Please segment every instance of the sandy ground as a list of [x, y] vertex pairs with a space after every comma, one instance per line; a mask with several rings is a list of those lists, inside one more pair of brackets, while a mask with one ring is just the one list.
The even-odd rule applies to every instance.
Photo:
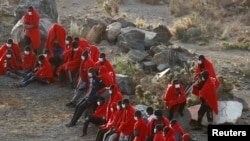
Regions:
[[[94, 141], [97, 130], [96, 126], [90, 125], [88, 135], [84, 137], [80, 137], [84, 120], [82, 117], [76, 127], [70, 128], [65, 127], [71, 118], [75, 109], [66, 107], [65, 105], [71, 97], [73, 93], [73, 89], [51, 85], [49, 87], [34, 83], [24, 88], [17, 88], [12, 85], [16, 80], [4, 76], [0, 76], [0, 140], [7, 141], [78, 141], [82, 140], [87, 141]], [[139, 4], [133, 0], [127, 0], [124, 4], [120, 5], [120, 13], [127, 13], [130, 20], [133, 21], [138, 17], [142, 18], [148, 23], [155, 24], [162, 23], [167, 25], [171, 25], [175, 19], [167, 13], [168, 8], [165, 4], [150, 6], [152, 5]], [[205, 47], [189, 44], [175, 43], [181, 46], [189, 49], [198, 54], [202, 54], [206, 53], [206, 55], [216, 61], [215, 66], [218, 71], [223, 67], [230, 69], [241, 64], [249, 63], [246, 58], [250, 56], [249, 52], [233, 50], [234, 51], [224, 51], [216, 48], [213, 45]], [[106, 15], [103, 11], [100, 4], [99, 4], [94, 0], [56, 0], [58, 9], [59, 17], [72, 15], [73, 16], [99, 16]], [[250, 93], [249, 89], [235, 89], [234, 91], [235, 95], [244, 98], [250, 105], [250, 99], [248, 95]], [[189, 132], [199, 140], [197, 141], [207, 141], [207, 135], [199, 131]], [[243, 115], [238, 124], [250, 124], [250, 115], [248, 110]], [[226, 60], [234, 61], [234, 64], [226, 64]]]

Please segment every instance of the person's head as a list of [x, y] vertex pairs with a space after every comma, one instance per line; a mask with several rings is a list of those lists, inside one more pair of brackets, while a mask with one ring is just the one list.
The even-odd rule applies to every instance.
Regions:
[[75, 37], [74, 40], [78, 42], [80, 41], [80, 38], [79, 37]]
[[180, 87], [180, 80], [178, 79], [174, 79], [172, 84], [173, 84], [176, 89], [179, 89]]
[[169, 131], [171, 127], [167, 126], [166, 125], [163, 129], [163, 135], [166, 136], [166, 135]]
[[154, 110], [153, 107], [150, 106], [146, 108], [146, 112], [147, 116], [149, 116], [153, 114], [154, 114]]
[[102, 105], [105, 101], [105, 98], [101, 96], [101, 97], [98, 98], [97, 103], [98, 106]]
[[88, 58], [88, 54], [89, 54], [88, 50], [86, 50], [82, 53], [81, 58], [82, 60], [86, 60]]
[[89, 68], [88, 72], [88, 76], [91, 78], [97, 75], [96, 74], [96, 73], [94, 68], [92, 67], [90, 68]]
[[170, 126], [172, 127], [177, 123], [179, 122], [175, 119], [172, 119], [170, 122]]
[[134, 119], [137, 120], [141, 118], [142, 116], [142, 115], [141, 111], [137, 110], [138, 111], [135, 111], [134, 115]]
[[159, 119], [161, 119], [163, 114], [161, 109], [157, 109], [159, 110], [154, 111], [155, 118], [158, 120]]
[[43, 52], [43, 54], [46, 58], [50, 52], [48, 49], [45, 49]]
[[28, 14], [30, 17], [33, 13], [33, 7], [31, 6], [29, 6], [27, 12], [28, 10]]
[[200, 73], [200, 80], [202, 81], [206, 81], [209, 77], [209, 72], [206, 70]]
[[7, 48], [8, 47], [12, 47], [13, 41], [12, 39], [8, 39], [6, 43]]
[[24, 54], [29, 55], [32, 49], [31, 50], [31, 46], [26, 46], [24, 52]]
[[122, 104], [122, 100], [121, 100], [117, 102], [117, 109], [119, 110], [123, 109]]
[[127, 108], [129, 105], [129, 99], [124, 99], [122, 102], [122, 106], [123, 108]]
[[159, 124], [157, 124], [154, 129], [154, 133], [159, 132], [157, 131], [162, 131], [163, 130], [163, 126]]
[[183, 141], [191, 141], [191, 137], [189, 133], [186, 133], [182, 135], [182, 137]]
[[42, 54], [41, 53], [38, 57], [38, 62], [40, 65], [44, 62], [45, 58], [46, 57]]
[[200, 55], [198, 58], [198, 64], [203, 64], [204, 63], [204, 59], [205, 59], [204, 55]]
[[71, 44], [72, 40], [72, 37], [71, 36], [67, 36], [65, 41], [66, 45], [67, 45]]
[[104, 62], [106, 57], [105, 53], [101, 53], [99, 56], [99, 60], [100, 62]]
[[73, 41], [72, 44], [73, 51], [78, 51], [78, 42], [77, 41]]

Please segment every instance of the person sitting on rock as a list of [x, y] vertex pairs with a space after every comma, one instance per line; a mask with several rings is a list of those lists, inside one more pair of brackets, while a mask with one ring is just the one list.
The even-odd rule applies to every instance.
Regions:
[[167, 110], [169, 111], [169, 115], [168, 119], [171, 120], [173, 117], [175, 115], [173, 114], [178, 112], [182, 117], [183, 115], [183, 111], [186, 104], [186, 99], [187, 99], [185, 94], [184, 89], [179, 79], [174, 79], [170, 85], [169, 84], [164, 95], [164, 101], [166, 105]]
[[147, 127], [147, 123], [145, 119], [143, 117], [141, 111], [137, 110], [134, 115], [134, 118], [136, 121], [134, 125], [134, 140], [132, 141], [144, 141], [146, 140], [147, 130], [145, 130]]
[[77, 85], [75, 89], [74, 94], [69, 103], [66, 104], [66, 106], [73, 106], [73, 108], [76, 104], [78, 100], [84, 93], [84, 91], [87, 91], [90, 82], [89, 81], [88, 72], [89, 68], [95, 67], [94, 66], [94, 61], [90, 58], [88, 54], [89, 54], [88, 50], [86, 50], [82, 53], [81, 57], [81, 61], [79, 74], [77, 82]]
[[165, 126], [163, 129], [163, 134], [165, 141], [176, 141], [176, 138], [174, 132], [175, 134], [174, 129], [171, 129], [173, 128], [169, 126]]
[[106, 123], [106, 117], [107, 103], [105, 100], [105, 98], [101, 96], [101, 97], [98, 98], [97, 103], [97, 107], [94, 112], [91, 116], [87, 116], [85, 119], [83, 127], [83, 132], [81, 136], [83, 137], [84, 136], [87, 134], [87, 130], [89, 123], [93, 123], [93, 124], [98, 126], [102, 125]]
[[77, 122], [82, 115], [84, 111], [93, 105], [97, 100], [99, 96], [99, 91], [105, 87], [105, 84], [97, 75], [94, 68], [89, 68], [88, 73], [88, 75], [90, 80], [90, 84], [89, 89], [86, 95], [76, 106], [75, 111], [71, 120], [67, 125], [66, 123], [66, 127], [70, 127], [75, 126]]
[[146, 109], [146, 118], [145, 116], [147, 123], [148, 124], [151, 119], [155, 118], [154, 112], [154, 108], [150, 106], [149, 105]]
[[182, 137], [184, 133], [184, 131], [182, 127], [179, 122], [175, 119], [173, 119], [170, 121], [170, 125], [174, 131], [174, 136], [175, 134], [176, 141], [182, 141]]
[[11, 50], [7, 50], [6, 54], [0, 58], [0, 75], [6, 75], [6, 73], [8, 77], [9, 75], [9, 77], [17, 79], [18, 77], [17, 73], [15, 73], [19, 70], [19, 66], [14, 55], [13, 56], [13, 52]]
[[79, 48], [78, 43], [75, 41], [72, 42], [72, 49], [65, 51], [68, 52], [66, 56], [64, 56], [64, 63], [58, 67], [56, 73], [58, 77], [59, 75], [60, 83], [64, 86], [68, 81], [73, 87], [73, 78], [76, 74], [77, 76], [77, 72], [80, 66], [81, 60], [81, 56], [82, 52], [83, 52], [81, 48]]
[[151, 119], [148, 124], [147, 133], [147, 141], [153, 141], [155, 133], [154, 132], [154, 127], [155, 129], [156, 125], [169, 126], [170, 126], [170, 122], [168, 118], [164, 116], [162, 110], [159, 109], [154, 111], [155, 118]]
[[155, 135], [154, 136], [153, 141], [165, 141], [163, 134], [163, 126], [159, 124], [155, 126], [154, 131]]
[[0, 57], [1, 59], [4, 55], [5, 57], [8, 50], [12, 52], [13, 58], [15, 58], [15, 62], [17, 62], [19, 68], [20, 67], [21, 67], [22, 62], [22, 58], [20, 48], [18, 44], [14, 42], [13, 43], [13, 39], [8, 39], [0, 48]]

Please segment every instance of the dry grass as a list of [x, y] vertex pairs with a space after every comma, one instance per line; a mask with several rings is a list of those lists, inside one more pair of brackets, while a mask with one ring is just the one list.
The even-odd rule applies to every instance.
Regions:
[[148, 25], [144, 20], [138, 17], [137, 17], [134, 22], [137, 27], [140, 28], [146, 28]]
[[70, 35], [74, 37], [80, 37], [81, 36], [81, 32], [83, 28], [84, 27], [80, 26], [75, 22], [71, 21], [69, 31]]

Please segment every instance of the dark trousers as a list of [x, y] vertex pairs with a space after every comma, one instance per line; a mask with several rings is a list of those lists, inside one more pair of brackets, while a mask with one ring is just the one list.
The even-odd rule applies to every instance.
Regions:
[[94, 104], [95, 104], [97, 100], [97, 96], [95, 96], [91, 98], [83, 98], [77, 105], [72, 119], [71, 120], [70, 124], [75, 125], [76, 123], [82, 115], [85, 110], [90, 107]]
[[26, 75], [23, 79], [23, 81], [22, 79], [20, 85], [24, 87], [31, 83], [32, 82], [36, 81], [43, 84], [49, 84], [49, 81], [46, 79], [41, 78], [36, 76], [32, 73], [30, 73]]
[[88, 118], [87, 116], [83, 126], [83, 133], [87, 133], [87, 130], [89, 123], [92, 123], [99, 126], [100, 125], [107, 123], [106, 122], [105, 118], [97, 118], [92, 116], [88, 116]]
[[110, 130], [106, 129], [99, 129], [97, 135], [96, 136], [96, 140], [94, 141], [102, 141], [103, 139], [104, 134]]
[[202, 119], [205, 113], [207, 113], [207, 118], [208, 122], [213, 122], [213, 114], [211, 109], [207, 103], [204, 99], [201, 99], [201, 105], [198, 111], [198, 124], [201, 124]]
[[174, 105], [170, 110], [169, 113], [169, 120], [171, 120], [173, 118], [176, 107], [178, 109], [178, 113], [182, 116], [183, 116], [183, 111], [185, 107], [186, 103], [186, 100], [185, 102], [178, 104]]

